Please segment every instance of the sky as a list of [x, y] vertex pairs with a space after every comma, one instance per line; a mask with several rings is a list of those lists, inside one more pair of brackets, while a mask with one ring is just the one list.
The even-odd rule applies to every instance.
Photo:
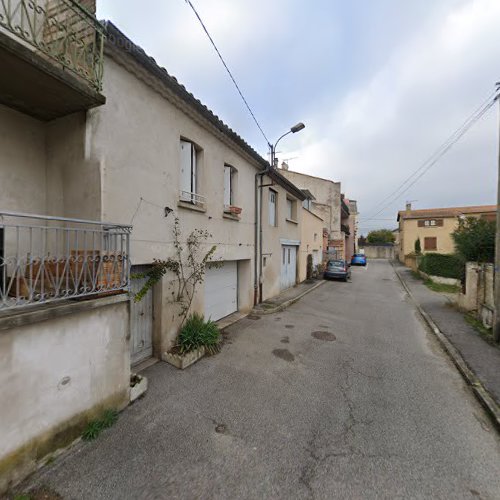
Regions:
[[[321, 0], [192, 0], [268, 138], [272, 143], [298, 121], [305, 122], [305, 130], [282, 139], [277, 149], [279, 161], [287, 159], [291, 170], [340, 181], [346, 197], [358, 201], [361, 234], [377, 228], [395, 228], [397, 212], [410, 200], [415, 208], [496, 204], [499, 135], [498, 104], [491, 108], [425, 175], [399, 198], [389, 196], [495, 91], [495, 83], [500, 80], [500, 0]], [[193, 12], [184, 0], [97, 0], [98, 18], [110, 20], [260, 153], [267, 158], [267, 143], [246, 108]]]

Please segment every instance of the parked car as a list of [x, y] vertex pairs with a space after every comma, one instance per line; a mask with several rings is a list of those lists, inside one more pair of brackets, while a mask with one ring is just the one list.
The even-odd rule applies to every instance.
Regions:
[[329, 260], [327, 264], [323, 275], [324, 279], [341, 279], [346, 282], [351, 277], [351, 273], [350, 264], [344, 260], [336, 259], [334, 260]]
[[357, 265], [366, 266], [367, 260], [365, 255], [363, 254], [354, 254], [351, 259], [351, 265]]

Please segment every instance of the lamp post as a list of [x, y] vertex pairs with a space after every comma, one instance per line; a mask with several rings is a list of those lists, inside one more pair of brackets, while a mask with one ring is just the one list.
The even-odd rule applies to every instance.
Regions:
[[271, 167], [271, 168], [275, 168], [276, 157], [275, 157], [277, 145], [282, 138], [291, 133], [295, 133], [300, 131], [305, 128], [305, 127], [304, 123], [300, 122], [295, 125], [291, 127], [289, 131], [288, 131], [278, 138], [278, 139], [274, 145], [270, 144], [269, 144], [271, 159], [270, 163]]

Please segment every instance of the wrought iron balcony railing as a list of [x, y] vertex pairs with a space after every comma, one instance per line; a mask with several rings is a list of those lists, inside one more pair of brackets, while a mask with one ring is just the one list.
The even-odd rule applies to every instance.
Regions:
[[129, 290], [130, 280], [129, 239], [132, 227], [128, 226], [76, 219], [60, 218], [10, 212], [0, 212], [0, 311], [13, 309], [35, 304], [54, 302], [72, 298], [89, 297]]
[[102, 89], [103, 53], [105, 30], [95, 17], [73, 0], [0, 0], [0, 30], [15, 36], [18, 40], [86, 80], [97, 92]]

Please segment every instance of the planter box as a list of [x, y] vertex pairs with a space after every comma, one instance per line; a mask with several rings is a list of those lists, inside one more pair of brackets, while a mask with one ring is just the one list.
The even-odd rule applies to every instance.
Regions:
[[135, 375], [135, 376], [138, 380], [130, 389], [130, 401], [131, 403], [137, 399], [145, 393], [147, 389], [148, 383], [147, 378], [143, 376], [139, 375]]
[[224, 211], [233, 215], [240, 215], [242, 211], [242, 209], [241, 207], [233, 206], [227, 206]]
[[200, 348], [181, 355], [168, 352], [164, 352], [162, 357], [164, 361], [168, 362], [177, 368], [182, 370], [186, 368], [194, 363], [200, 359], [205, 355], [205, 346]]

